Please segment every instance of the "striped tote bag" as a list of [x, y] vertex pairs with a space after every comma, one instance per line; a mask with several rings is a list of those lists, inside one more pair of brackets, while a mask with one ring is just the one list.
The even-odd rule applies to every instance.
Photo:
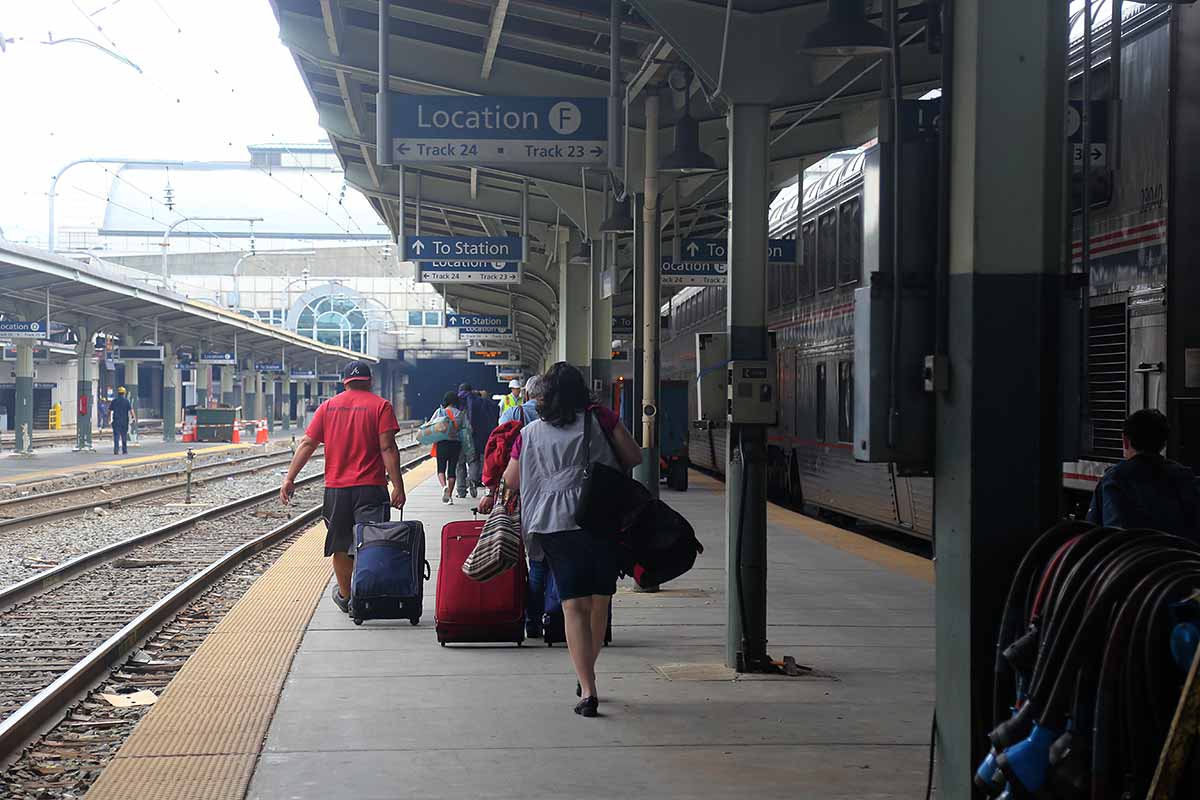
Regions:
[[523, 557], [520, 515], [515, 503], [502, 503], [496, 503], [485, 522], [477, 544], [462, 566], [462, 570], [469, 579], [481, 582], [489, 580], [518, 564]]

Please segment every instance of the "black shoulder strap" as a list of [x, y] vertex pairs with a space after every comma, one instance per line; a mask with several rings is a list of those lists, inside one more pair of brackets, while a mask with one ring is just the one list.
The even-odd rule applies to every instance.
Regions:
[[584, 441], [584, 464], [585, 476], [590, 475], [591, 469], [590, 446], [591, 420], [592, 414], [586, 407], [583, 412], [584, 418], [584, 431], [583, 435]]

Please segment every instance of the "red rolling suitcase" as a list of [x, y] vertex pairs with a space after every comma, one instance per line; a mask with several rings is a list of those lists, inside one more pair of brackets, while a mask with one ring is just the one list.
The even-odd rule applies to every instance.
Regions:
[[482, 520], [450, 522], [442, 528], [440, 561], [436, 585], [435, 624], [438, 641], [442, 644], [461, 642], [512, 642], [519, 645], [524, 641], [525, 626], [526, 568], [523, 554], [517, 566], [486, 582], [473, 581], [463, 573], [462, 566], [476, 545], [484, 524]]

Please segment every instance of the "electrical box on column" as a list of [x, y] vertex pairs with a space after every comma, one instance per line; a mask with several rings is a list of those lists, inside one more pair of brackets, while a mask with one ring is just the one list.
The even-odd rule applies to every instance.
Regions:
[[727, 401], [728, 405], [728, 421], [735, 424], [773, 426], [779, 420], [772, 366], [769, 361], [747, 360], [729, 361]]

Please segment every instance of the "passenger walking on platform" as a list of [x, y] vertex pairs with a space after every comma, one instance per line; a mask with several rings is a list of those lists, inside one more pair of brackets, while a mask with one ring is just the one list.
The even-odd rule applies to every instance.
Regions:
[[[136, 414], [126, 394], [126, 388], [122, 386], [117, 389], [117, 395], [108, 406], [107, 416], [112, 430], [114, 445], [114, 454], [127, 454], [128, 433], [131, 424], [136, 424]], [[102, 421], [105, 416], [101, 416]]]
[[[611, 598], [616, 588], [618, 557], [615, 543], [606, 536], [578, 528], [574, 516], [581, 496], [585, 470], [584, 453], [585, 414], [594, 414], [589, 448], [592, 460], [625, 470], [641, 463], [640, 449], [612, 411], [593, 404], [581, 373], [567, 362], [558, 362], [541, 378], [542, 397], [537, 406], [540, 418], [522, 429], [503, 477], [508, 488], [521, 492], [522, 526], [544, 552], [561, 597], [569, 652], [578, 678], [577, 691], [581, 698], [574, 711], [583, 716], [596, 717], [598, 706], [595, 667], [607, 630]], [[606, 431], [612, 436], [613, 448], [609, 447]]]
[[461, 412], [458, 407], [459, 399], [456, 392], [450, 391], [444, 395], [442, 404], [431, 417], [431, 421], [445, 418], [449, 420], [448, 438], [437, 442], [434, 446], [437, 465], [437, 474], [439, 482], [443, 489], [442, 500], [443, 504], [453, 504], [452, 496], [455, 488], [457, 466], [461, 450], [460, 432], [461, 428], [460, 418]]
[[323, 516], [327, 529], [324, 554], [332, 557], [336, 583], [332, 590], [332, 599], [340, 610], [347, 613], [353, 564], [354, 530], [356, 523], [389, 521], [389, 507], [403, 508], [406, 498], [398, 450], [395, 440], [399, 425], [391, 403], [371, 392], [371, 373], [369, 365], [361, 361], [351, 361], [342, 371], [345, 390], [321, 404], [316, 410], [297, 448], [280, 491], [280, 502], [288, 505], [295, 488], [295, 480], [320, 444], [325, 443]]
[[1165, 458], [1162, 453], [1169, 436], [1169, 425], [1166, 416], [1156, 409], [1144, 409], [1134, 413], [1126, 420], [1123, 430], [1123, 444], [1125, 460], [1108, 469], [1097, 485], [1088, 515], [1088, 521], [1109, 527], [1130, 528], [1150, 528], [1193, 539], [1200, 535], [1200, 497], [1194, 473], [1187, 467]]
[[534, 375], [527, 380], [524, 386], [524, 393], [525, 401], [518, 405], [514, 405], [502, 413], [499, 420], [500, 424], [520, 419], [526, 424], [538, 419], [537, 402], [542, 396], [542, 376]]
[[499, 404], [499, 409], [502, 414], [506, 411], [521, 404], [521, 389], [522, 385], [520, 381], [516, 379], [512, 379], [509, 383], [510, 393], [502, 398]]
[[485, 401], [474, 391], [469, 383], [461, 383], [458, 390], [459, 409], [464, 419], [464, 427], [469, 430], [472, 441], [474, 459], [467, 460], [465, 451], [461, 452], [456, 471], [456, 495], [464, 499], [468, 493], [474, 498], [478, 496], [478, 488], [481, 484], [483, 455], [491, 428], [487, 426], [487, 415], [484, 409]]

